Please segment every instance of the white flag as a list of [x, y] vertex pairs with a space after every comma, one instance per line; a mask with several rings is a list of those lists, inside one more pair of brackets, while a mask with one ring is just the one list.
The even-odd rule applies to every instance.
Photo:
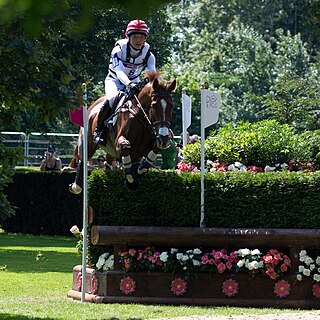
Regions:
[[185, 129], [185, 130], [191, 125], [191, 121], [192, 105], [191, 98], [187, 95], [183, 93], [182, 96], [182, 112], [183, 126]]
[[204, 90], [201, 90], [201, 127], [205, 128], [217, 122], [219, 117], [219, 113], [221, 100], [220, 94], [206, 89], [202, 89]]

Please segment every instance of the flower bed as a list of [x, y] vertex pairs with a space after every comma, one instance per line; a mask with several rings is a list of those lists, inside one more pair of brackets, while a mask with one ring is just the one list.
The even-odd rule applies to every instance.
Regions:
[[[189, 249], [166, 247], [169, 242], [175, 242], [176, 233], [177, 229], [172, 228], [168, 230], [152, 228], [154, 234], [150, 234], [150, 230], [141, 227], [108, 227], [110, 232], [114, 230], [119, 230], [122, 243], [118, 243], [118, 239], [114, 239], [114, 254], [106, 252], [97, 259], [96, 268], [87, 270], [88, 276], [86, 287], [89, 294], [87, 299], [96, 302], [128, 302], [215, 305], [297, 307], [303, 308], [320, 307], [320, 257], [316, 255], [319, 244], [318, 231], [314, 230], [309, 232], [289, 230], [266, 230], [252, 234], [245, 230], [235, 230], [235, 238], [233, 242], [240, 245], [249, 241], [253, 246], [264, 243], [264, 247], [268, 244], [263, 235], [269, 235], [269, 244], [277, 243], [282, 245], [282, 249], [269, 249], [263, 250], [246, 247], [234, 250], [220, 249], [204, 247]], [[221, 236], [221, 229], [214, 230], [210, 229], [202, 239], [195, 238], [197, 243], [205, 243], [219, 235], [219, 243], [225, 243], [230, 247], [230, 235]], [[73, 298], [79, 298], [79, 292], [81, 288], [81, 266], [77, 266], [74, 270], [74, 279], [73, 288], [68, 295]], [[160, 251], [156, 246], [141, 247], [136, 244], [147, 242], [159, 242]], [[104, 243], [109, 243], [103, 235], [105, 230], [101, 229], [101, 236], [94, 241]], [[185, 229], [190, 233], [196, 235], [205, 229]], [[192, 235], [190, 239], [184, 238], [185, 246], [194, 241]], [[308, 245], [312, 249], [310, 256], [305, 249]], [[149, 237], [142, 237], [144, 229]], [[162, 232], [162, 238], [157, 236], [157, 231]], [[136, 229], [137, 235], [131, 232]], [[179, 229], [182, 235], [184, 229]]]

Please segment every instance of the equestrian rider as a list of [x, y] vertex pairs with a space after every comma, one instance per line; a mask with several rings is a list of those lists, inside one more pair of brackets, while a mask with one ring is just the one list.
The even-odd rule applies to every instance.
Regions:
[[150, 46], [146, 41], [146, 39], [149, 34], [148, 25], [142, 20], [132, 20], [127, 26], [125, 34], [126, 38], [117, 41], [111, 53], [108, 74], [105, 79], [105, 91], [106, 99], [99, 112], [97, 125], [93, 140], [98, 144], [103, 142], [100, 136], [104, 126], [104, 120], [109, 114], [115, 98], [119, 91], [127, 91], [131, 93], [136, 93], [135, 86], [140, 80], [140, 75], [146, 68], [154, 72], [156, 71], [156, 61], [155, 57], [150, 51]]

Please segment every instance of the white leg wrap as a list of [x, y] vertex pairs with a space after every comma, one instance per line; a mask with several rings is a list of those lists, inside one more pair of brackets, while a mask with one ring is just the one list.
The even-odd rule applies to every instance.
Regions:
[[124, 169], [128, 169], [132, 166], [131, 159], [130, 155], [124, 157], [122, 157], [122, 161]]

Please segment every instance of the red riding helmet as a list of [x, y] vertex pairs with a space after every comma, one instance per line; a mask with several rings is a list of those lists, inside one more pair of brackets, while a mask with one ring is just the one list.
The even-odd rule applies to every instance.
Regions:
[[132, 20], [127, 26], [125, 34], [126, 37], [128, 37], [133, 33], [137, 33], [145, 35], [147, 37], [149, 34], [149, 32], [147, 24], [142, 20]]

